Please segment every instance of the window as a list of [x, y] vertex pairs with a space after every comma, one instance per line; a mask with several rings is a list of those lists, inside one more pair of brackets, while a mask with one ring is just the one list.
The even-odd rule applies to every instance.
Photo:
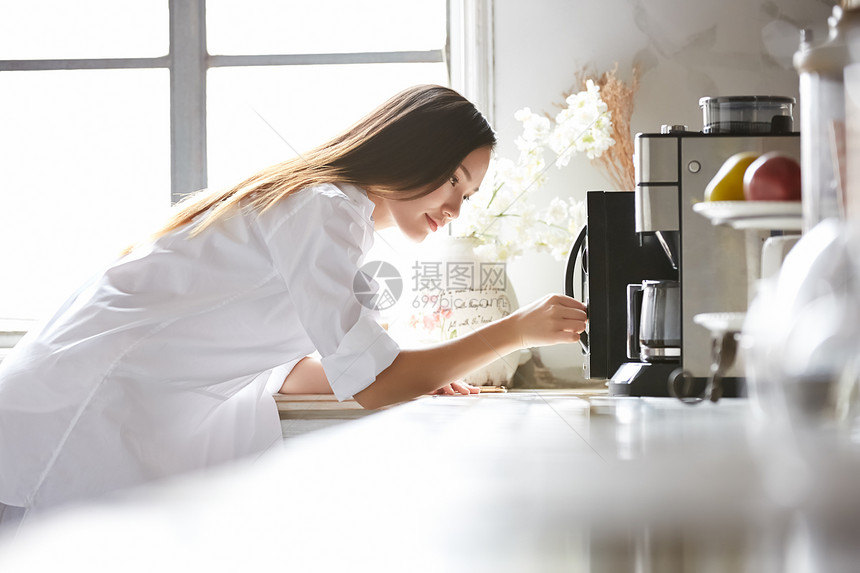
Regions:
[[66, 296], [125, 246], [146, 235], [163, 217], [172, 202], [199, 188], [229, 185], [259, 169], [327, 139], [399, 89], [418, 83], [449, 83], [446, 49], [448, 22], [446, 0], [334, 0], [294, 1], [272, 0], [81, 0], [29, 0], [0, 6], [0, 270], [0, 318], [46, 318]]

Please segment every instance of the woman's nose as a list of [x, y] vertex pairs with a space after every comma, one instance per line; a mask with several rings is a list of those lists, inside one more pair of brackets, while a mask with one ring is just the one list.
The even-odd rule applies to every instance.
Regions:
[[462, 204], [462, 196], [458, 195], [452, 198], [448, 201], [447, 201], [443, 207], [443, 212], [447, 219], [451, 220], [458, 218]]

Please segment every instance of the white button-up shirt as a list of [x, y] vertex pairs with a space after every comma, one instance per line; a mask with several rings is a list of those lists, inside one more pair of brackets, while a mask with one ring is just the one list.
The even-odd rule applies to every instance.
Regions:
[[354, 185], [319, 185], [294, 193], [262, 214], [237, 211], [189, 239], [191, 224], [134, 250], [76, 293], [41, 330], [30, 333], [0, 365], [0, 503], [29, 507], [45, 507], [211, 465], [264, 450], [280, 440], [280, 424], [271, 391], [299, 358], [317, 351], [336, 398], [345, 400], [368, 386], [395, 358], [400, 348], [379, 325], [373, 312], [361, 305], [353, 291], [353, 281], [373, 240], [372, 202]]

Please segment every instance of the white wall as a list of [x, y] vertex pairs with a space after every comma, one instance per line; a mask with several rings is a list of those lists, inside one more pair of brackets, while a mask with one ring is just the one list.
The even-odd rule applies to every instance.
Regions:
[[[494, 0], [495, 74], [495, 121], [500, 143], [499, 154], [515, 158], [513, 140], [521, 129], [512, 114], [526, 105], [536, 112], [556, 112], [553, 104], [563, 102], [562, 94], [574, 87], [577, 75], [584, 67], [601, 73], [619, 62], [619, 77], [629, 82], [634, 61], [641, 66], [640, 84], [632, 120], [632, 132], [657, 132], [662, 124], [685, 124], [692, 130], [702, 130], [702, 115], [697, 103], [701, 96], [751, 95], [781, 95], [798, 97], [798, 77], [791, 63], [802, 28], [813, 28], [817, 38], [824, 38], [827, 19], [836, 0]], [[509, 272], [521, 303], [563, 288], [564, 266], [547, 255], [531, 253], [509, 265]], [[551, 168], [547, 185], [539, 191], [538, 201], [543, 202], [555, 195], [584, 198], [586, 191], [612, 188], [607, 178], [585, 158], [576, 158], [562, 171]], [[545, 361], [561, 378], [576, 379], [582, 360], [578, 346], [561, 346], [542, 350]], [[795, 109], [795, 127], [800, 123]]]

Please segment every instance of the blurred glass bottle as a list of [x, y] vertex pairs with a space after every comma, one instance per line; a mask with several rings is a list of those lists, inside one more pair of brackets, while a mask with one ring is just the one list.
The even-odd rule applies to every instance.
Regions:
[[860, 166], [857, 161], [860, 157], [860, 66], [860, 20], [860, 0], [844, 0], [845, 15], [849, 16], [845, 26], [841, 27], [842, 34], [848, 50], [848, 60], [843, 71], [845, 102], [845, 153], [842, 159], [845, 171], [844, 188], [845, 194], [844, 201], [846, 217], [855, 220], [860, 220]]
[[834, 6], [832, 15], [828, 20], [828, 38], [815, 44], [811, 30], [803, 30], [799, 49], [794, 56], [794, 65], [799, 74], [803, 222], [804, 230], [809, 230], [822, 220], [832, 217], [845, 217], [846, 167], [846, 99], [844, 71], [853, 61], [860, 61], [852, 56], [848, 38], [856, 28], [860, 31], [860, 0], [842, 0], [841, 6]]

